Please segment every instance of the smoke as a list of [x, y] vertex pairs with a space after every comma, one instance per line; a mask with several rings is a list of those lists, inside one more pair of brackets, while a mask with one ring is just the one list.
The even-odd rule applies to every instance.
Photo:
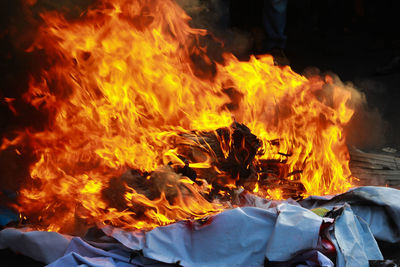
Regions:
[[388, 123], [383, 119], [381, 114], [377, 108], [369, 108], [367, 104], [363, 103], [357, 107], [356, 111], [352, 119], [347, 127], [347, 137], [348, 145], [357, 147], [361, 149], [381, 149], [386, 143], [386, 135], [388, 127]]
[[[238, 56], [241, 56], [247, 53], [251, 48], [254, 41], [251, 33], [237, 28], [233, 28], [231, 24], [231, 3], [227, 0], [175, 0], [185, 11], [191, 18], [190, 25], [195, 28], [205, 29], [223, 43], [223, 50], [226, 52], [230, 52]], [[213, 46], [209, 46], [207, 50], [212, 50]], [[209, 52], [213, 54], [213, 51]]]
[[[371, 135], [371, 143], [375, 145], [375, 147], [365, 145], [368, 147], [380, 149], [385, 146], [400, 146], [399, 133], [399, 119], [396, 111], [398, 106], [397, 102], [398, 94], [396, 94], [397, 88], [397, 82], [389, 82], [383, 83], [377, 79], [363, 78], [359, 78], [354, 81], [356, 88], [359, 88], [365, 92], [368, 102], [365, 108], [360, 113], [359, 121], [364, 123], [360, 125], [361, 132], [367, 135]], [[390, 88], [396, 90], [395, 92], [391, 91]], [[368, 127], [362, 127], [366, 125]]]
[[229, 8], [229, 1], [207, 0], [209, 1], [191, 0], [175, 0], [186, 12], [192, 19], [191, 23], [193, 27], [206, 29], [216, 33], [226, 30], [229, 26], [230, 13]]
[[361, 149], [382, 149], [386, 142], [386, 136], [388, 124], [384, 119], [377, 107], [374, 107], [369, 104], [365, 93], [359, 90], [362, 90], [355, 87], [353, 83], [347, 81], [344, 85], [352, 94], [352, 100], [350, 104], [354, 109], [355, 113], [346, 128], [347, 134], [347, 140], [348, 146], [354, 146]]
[[[365, 88], [369, 91], [380, 91], [385, 89], [369, 80], [357, 81], [357, 86], [351, 82], [343, 82], [335, 73], [321, 73], [319, 69], [314, 67], [308, 67], [302, 74], [309, 78], [316, 76], [323, 76], [328, 75], [332, 77], [334, 85], [344, 88], [351, 93], [351, 98], [346, 104], [355, 111], [351, 119], [344, 129], [347, 136], [347, 145], [350, 147], [356, 147], [360, 149], [371, 150], [382, 149], [387, 142], [388, 121], [386, 121], [374, 102], [369, 99], [365, 92]], [[326, 95], [327, 91], [324, 92]]]

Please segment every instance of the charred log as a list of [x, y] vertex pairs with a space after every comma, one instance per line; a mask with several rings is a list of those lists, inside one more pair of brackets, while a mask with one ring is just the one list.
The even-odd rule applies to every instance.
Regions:
[[[208, 162], [208, 167], [198, 168], [193, 168], [198, 177], [205, 179], [212, 187], [209, 197], [211, 199], [217, 198], [224, 199], [228, 196], [232, 195], [232, 184], [235, 188], [242, 187], [249, 191], [253, 191], [257, 184], [268, 189], [283, 189], [285, 198], [300, 198], [305, 189], [299, 180], [302, 170], [298, 170], [290, 171], [286, 159], [280, 160], [273, 159], [265, 160], [255, 160], [256, 155], [264, 153], [261, 149], [263, 143], [244, 125], [236, 122], [227, 128], [220, 128], [213, 132], [197, 132], [181, 134], [174, 144], [188, 169], [192, 163]], [[280, 139], [270, 140], [270, 144], [279, 145]], [[289, 153], [279, 153], [288, 158], [292, 155]], [[182, 170], [178, 173], [185, 175]], [[219, 194], [223, 191], [223, 195]]]
[[207, 180], [207, 182], [215, 186], [217, 185], [222, 186], [229, 184], [239, 185], [255, 173], [253, 164], [254, 158], [263, 143], [254, 135], [250, 131], [246, 126], [235, 122], [228, 128], [220, 128], [213, 132], [187, 133], [181, 135], [174, 145], [178, 148], [178, 153], [184, 158], [191, 163], [208, 162], [209, 168], [201, 168], [195, 169], [199, 176]]
[[[300, 180], [301, 170], [290, 171], [286, 160], [266, 159], [255, 160], [256, 155], [261, 153], [262, 142], [244, 125], [235, 122], [229, 127], [221, 128], [211, 132], [201, 132], [183, 133], [173, 140], [172, 145], [177, 151], [179, 163], [171, 162], [151, 173], [143, 173], [133, 170], [126, 171], [122, 176], [111, 179], [107, 188], [102, 191], [103, 197], [110, 205], [120, 211], [127, 209], [127, 202], [124, 196], [130, 190], [134, 190], [138, 194], [142, 195], [151, 201], [164, 197], [170, 205], [175, 205], [177, 200], [183, 197], [191, 197], [192, 191], [188, 190], [184, 183], [179, 182], [182, 177], [187, 177], [197, 184], [198, 188], [203, 188], [199, 192], [203, 198], [210, 202], [217, 200], [223, 202], [232, 200], [235, 189], [242, 187], [248, 191], [254, 191], [257, 187], [264, 195], [268, 195], [268, 190], [280, 190], [282, 198], [300, 199], [305, 189]], [[150, 207], [140, 203], [136, 203], [128, 208], [134, 212], [139, 219]], [[273, 144], [278, 144], [280, 140], [272, 140]], [[290, 154], [285, 154], [284, 157], [290, 157]], [[208, 186], [210, 190], [202, 190]]]

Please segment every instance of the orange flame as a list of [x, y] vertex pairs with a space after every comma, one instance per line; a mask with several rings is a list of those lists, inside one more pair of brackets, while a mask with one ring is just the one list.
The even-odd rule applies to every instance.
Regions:
[[[352, 95], [345, 89], [333, 84], [329, 77], [308, 79], [295, 73], [288, 67], [281, 68], [274, 65], [271, 55], [253, 57], [247, 62], [241, 62], [230, 54], [224, 55], [224, 63], [215, 63], [207, 55], [199, 40], [208, 33], [204, 30], [190, 28], [188, 24], [189, 18], [180, 7], [170, 0], [147, 1], [143, 0], [103, 0], [94, 5], [77, 20], [67, 21], [62, 15], [52, 12], [42, 14], [44, 23], [30, 51], [43, 48], [53, 65], [42, 71], [40, 79], [31, 79], [29, 91], [24, 95], [24, 99], [38, 109], [51, 115], [46, 130], [35, 132], [27, 129], [13, 141], [3, 140], [2, 149], [28, 139], [38, 159], [30, 168], [32, 182], [20, 190], [19, 210], [51, 230], [66, 231], [66, 226], [80, 217], [90, 222], [109, 223], [130, 228], [151, 228], [185, 218], [198, 218], [221, 211], [222, 204], [208, 202], [203, 196], [210, 186], [200, 187], [186, 178], [175, 174], [164, 188], [176, 187], [175, 200], [168, 200], [165, 192], [153, 199], [125, 183], [122, 192], [125, 209], [112, 208], [102, 197], [112, 177], [118, 177], [131, 168], [142, 172], [165, 171], [161, 167], [173, 159], [179, 162], [178, 151], [170, 145], [173, 138], [194, 131], [211, 131], [231, 125], [234, 120], [245, 124], [263, 142], [262, 153], [256, 157], [256, 161], [266, 159], [287, 160], [288, 172], [302, 171], [298, 175], [307, 195], [341, 193], [351, 186], [349, 181], [348, 154], [342, 129], [354, 112], [345, 105]], [[262, 189], [258, 184], [253, 191], [266, 197], [283, 197], [280, 190]], [[188, 163], [193, 168], [207, 168], [210, 164], [206, 161]], [[216, 69], [213, 75], [207, 75], [198, 65]], [[239, 95], [234, 99], [223, 90], [230, 87]], [[136, 205], [146, 207], [142, 210], [135, 210]], [[279, 140], [278, 145], [270, 140]]]

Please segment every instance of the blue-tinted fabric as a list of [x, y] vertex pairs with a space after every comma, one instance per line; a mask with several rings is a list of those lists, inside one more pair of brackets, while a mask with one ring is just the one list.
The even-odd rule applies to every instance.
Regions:
[[341, 206], [345, 203], [349, 204], [355, 215], [360, 217], [367, 222], [371, 231], [376, 239], [394, 243], [400, 242], [400, 190], [386, 187], [368, 186], [351, 189], [346, 193], [335, 196], [330, 199], [326, 199], [319, 197], [310, 197], [300, 202], [301, 205], [306, 208], [311, 209], [319, 207], [324, 207], [331, 209], [336, 206]]
[[348, 204], [344, 204], [342, 208], [341, 213], [335, 220], [334, 228], [331, 234], [334, 238], [336, 242], [334, 242], [337, 253], [337, 258], [336, 262], [337, 266], [356, 267], [369, 267], [369, 260], [382, 260], [383, 258], [376, 241], [367, 224], [363, 219], [355, 215]]
[[329, 215], [334, 221], [330, 228], [328, 239], [332, 241], [337, 251], [336, 266], [368, 266], [368, 260], [379, 260], [383, 258], [375, 239], [398, 240], [400, 209], [400, 190], [380, 187], [361, 187], [331, 198], [316, 197], [307, 199], [300, 203], [304, 206], [295, 205], [282, 201], [269, 203], [247, 196], [247, 204], [259, 207], [245, 207], [228, 210], [200, 221], [183, 221], [146, 232], [141, 231], [131, 232], [109, 226], [88, 232], [84, 237], [71, 237], [50, 232], [31, 231], [9, 228], [0, 231], [0, 249], [7, 248], [47, 264], [52, 267], [76, 266], [170, 266], [177, 263], [184, 266], [263, 266], [266, 258], [276, 266], [287, 266], [293, 263], [302, 266], [332, 266], [332, 262], [319, 251], [320, 226], [323, 219], [308, 209], [324, 206], [332, 211]]

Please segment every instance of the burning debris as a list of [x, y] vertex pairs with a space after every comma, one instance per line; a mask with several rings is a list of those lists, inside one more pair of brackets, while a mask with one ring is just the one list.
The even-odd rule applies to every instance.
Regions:
[[[264, 211], [250, 210], [248, 215], [257, 217], [258, 212], [278, 220], [277, 202], [271, 201], [291, 198], [292, 204], [311, 195], [341, 194], [353, 186], [344, 129], [354, 112], [351, 106], [351, 92], [333, 80], [331, 76], [304, 77], [295, 73], [288, 67], [276, 67], [270, 55], [252, 56], [248, 62], [239, 61], [232, 53], [221, 54], [216, 61], [202, 45], [203, 38], [211, 38], [206, 30], [191, 28], [188, 23], [190, 19], [175, 2], [168, 0], [150, 1], [100, 0], [94, 2], [79, 18], [67, 19], [61, 12], [44, 12], [40, 14], [42, 22], [34, 41], [26, 53], [40, 51], [46, 63], [39, 73], [30, 77], [29, 88], [20, 99], [6, 99], [10, 109], [18, 116], [20, 104], [24, 103], [47, 119], [41, 127], [29, 127], [4, 135], [0, 149], [20, 155], [27, 151], [32, 161], [26, 181], [19, 189], [17, 201], [14, 205], [25, 225], [30, 225], [32, 229], [52, 231], [67, 234], [81, 235], [95, 225], [105, 231], [152, 230], [159, 226], [188, 224], [199, 229], [209, 216], [222, 219], [227, 214], [240, 212], [237, 207], [250, 204], [242, 199], [248, 198], [264, 207]], [[287, 207], [287, 212], [298, 211], [317, 225], [312, 231], [312, 238], [318, 239], [322, 218], [301, 208]]]
[[[306, 78], [295, 73], [288, 67], [276, 67], [270, 55], [252, 57], [249, 62], [241, 62], [231, 54], [223, 54], [220, 61], [214, 61], [201, 45], [207, 31], [192, 28], [188, 25], [189, 17], [172, 1], [95, 1], [79, 18], [68, 20], [59, 12], [45, 12], [41, 14], [42, 23], [28, 53], [41, 50], [48, 64], [39, 74], [31, 77], [28, 91], [18, 101], [23, 102], [45, 115], [47, 122], [39, 130], [28, 127], [3, 138], [2, 150], [31, 151], [34, 159], [29, 168], [28, 182], [20, 188], [17, 208], [20, 213], [42, 229], [66, 232], [74, 222], [77, 213], [90, 224], [98, 221], [128, 228], [151, 228], [178, 220], [220, 212], [235, 190], [246, 189], [262, 197], [279, 199], [291, 197], [298, 199], [311, 195], [341, 193], [351, 187], [351, 175], [348, 165], [349, 158], [343, 128], [354, 112], [348, 105], [352, 94], [344, 87], [336, 85], [330, 76]], [[7, 101], [17, 115], [18, 107], [15, 101]], [[162, 182], [159, 173], [164, 173], [166, 181]], [[170, 172], [167, 165], [173, 169], [175, 174]], [[113, 190], [122, 194], [117, 197]]]
[[[13, 206], [21, 218], [14, 226], [30, 226], [28, 233], [8, 227], [0, 233], [0, 247], [16, 245], [15, 250], [22, 250], [15, 241], [21, 236], [30, 236], [33, 230], [53, 231], [46, 239], [59, 245], [54, 255], [43, 252], [36, 259], [59, 266], [66, 264], [92, 264], [101, 258], [107, 263], [120, 262], [142, 266], [148, 264], [181, 264], [185, 266], [239, 264], [244, 266], [268, 264], [308, 262], [328, 266], [353, 262], [346, 241], [360, 249], [359, 262], [383, 259], [374, 238], [396, 242], [400, 240], [396, 232], [375, 225], [375, 221], [362, 206], [366, 201], [376, 206], [385, 222], [398, 219], [400, 208], [388, 208], [387, 204], [395, 205], [386, 193], [398, 199], [397, 190], [369, 188], [347, 190], [353, 185], [344, 130], [354, 112], [351, 106], [352, 92], [328, 75], [304, 77], [295, 73], [288, 67], [275, 66], [271, 55], [254, 56], [247, 62], [239, 61], [233, 54], [221, 53], [216, 61], [202, 44], [212, 37], [206, 30], [191, 28], [188, 23], [190, 19], [175, 2], [168, 0], [147, 1], [143, 0], [97, 0], [77, 18], [68, 19], [60, 12], [42, 12], [37, 34], [27, 53], [40, 51], [46, 66], [30, 77], [29, 88], [20, 99], [4, 99], [16, 117], [22, 111], [21, 106], [27, 105], [46, 121], [39, 127], [27, 127], [4, 135], [0, 149], [4, 156], [12, 153], [16, 157], [26, 154], [32, 164]], [[304, 199], [310, 195], [340, 194], [333, 198], [325, 197]], [[384, 201], [364, 197], [372, 193], [380, 195]], [[371, 222], [371, 230], [359, 216]], [[353, 230], [345, 241], [347, 227]], [[35, 1], [27, 1], [26, 6], [35, 5]], [[72, 238], [63, 234], [70, 234], [84, 238]], [[282, 233], [290, 233], [288, 238], [282, 238]], [[387, 230], [389, 238], [381, 235]], [[249, 248], [244, 256], [243, 247]]]
[[193, 201], [198, 201], [201, 207], [197, 212], [192, 208], [196, 206], [186, 206], [190, 212], [183, 212], [181, 219], [200, 218], [215, 212], [216, 206], [209, 203], [218, 203], [221, 207], [230, 207], [241, 188], [254, 193], [259, 193], [260, 188], [277, 189], [285, 193], [281, 196], [288, 198], [301, 198], [304, 188], [299, 180], [289, 180], [289, 177], [301, 174], [301, 170], [290, 174], [284, 161], [270, 160], [261, 160], [257, 163], [254, 159], [257, 153], [260, 154], [261, 141], [245, 126], [235, 122], [231, 127], [218, 129], [214, 132], [192, 133], [186, 133], [176, 137], [173, 144], [178, 155], [176, 161], [160, 167], [150, 173], [133, 170], [129, 170], [119, 177], [112, 178], [102, 192], [102, 198], [106, 200], [108, 207], [115, 208], [120, 212], [129, 210], [138, 221], [145, 221], [149, 218], [154, 218], [154, 223], [159, 224], [171, 223], [172, 214], [163, 218], [159, 217], [160, 209], [165, 209], [162, 214], [166, 214], [170, 210], [177, 213], [176, 207], [182, 207]]

